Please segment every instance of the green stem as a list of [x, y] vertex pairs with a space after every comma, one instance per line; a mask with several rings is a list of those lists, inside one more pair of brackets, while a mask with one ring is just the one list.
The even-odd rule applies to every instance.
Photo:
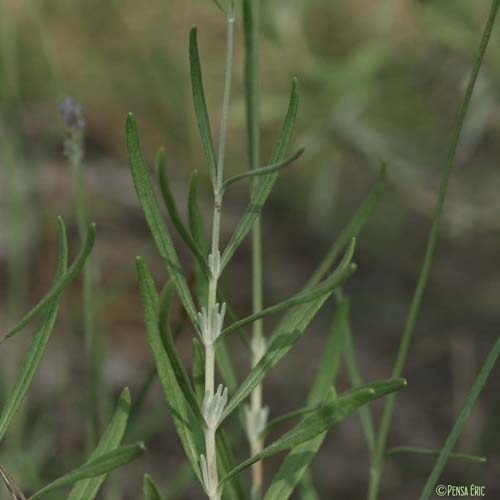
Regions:
[[[222, 187], [224, 179], [224, 167], [227, 136], [227, 128], [231, 94], [234, 46], [234, 13], [230, 12], [227, 16], [227, 50], [224, 91], [220, 128], [219, 146], [217, 168], [214, 193], [214, 205], [212, 235], [211, 254], [214, 259], [219, 255], [222, 197]], [[207, 463], [209, 484], [207, 486], [210, 500], [220, 500], [216, 447], [215, 443], [216, 429], [206, 425], [204, 430], [206, 459]], [[205, 392], [213, 397], [215, 390], [215, 346], [208, 343], [205, 347]], [[208, 325], [214, 325], [214, 315], [216, 307], [219, 275], [211, 274], [209, 281], [207, 304]]]
[[[99, 367], [95, 331], [95, 319], [93, 295], [94, 291], [93, 282], [93, 268], [90, 256], [82, 271], [83, 330], [85, 355], [86, 387], [86, 417], [85, 421], [86, 433], [86, 447], [89, 452], [95, 448], [98, 431], [98, 409], [100, 401], [98, 393], [99, 389], [98, 371]], [[79, 237], [82, 243], [85, 239], [87, 224], [87, 215], [84, 186], [82, 176], [82, 154], [78, 154], [72, 160], [75, 197], [75, 210]]]
[[[458, 147], [465, 120], [479, 73], [495, 22], [500, 4], [500, 0], [493, 0], [490, 11], [479, 47], [478, 54], [468, 82], [467, 88], [460, 108], [447, 159], [443, 170], [437, 203], [428, 239], [423, 263], [406, 322], [393, 372], [393, 377], [400, 377], [404, 367], [422, 298], [428, 279], [431, 264], [435, 249], [450, 176], [453, 170]], [[389, 395], [386, 400], [383, 414], [379, 430], [371, 472], [368, 499], [374, 500], [378, 498], [381, 471], [389, 429], [394, 407], [395, 395]]]

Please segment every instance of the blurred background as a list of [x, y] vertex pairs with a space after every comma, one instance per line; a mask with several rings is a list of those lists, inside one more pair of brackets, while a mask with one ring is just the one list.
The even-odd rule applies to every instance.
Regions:
[[[218, 10], [210, 0], [107, 0], [0, 0], [0, 329], [2, 333], [50, 287], [57, 259], [57, 215], [63, 216], [69, 226], [71, 255], [76, 255], [79, 242], [74, 210], [72, 171], [62, 153], [63, 131], [57, 104], [68, 95], [81, 103], [86, 121], [84, 175], [87, 202], [99, 231], [93, 259], [96, 272], [97, 331], [103, 346], [103, 422], [125, 384], [135, 397], [152, 366], [135, 275], [134, 256], [144, 255], [162, 284], [167, 276], [151, 240], [130, 179], [124, 137], [124, 120], [130, 110], [138, 117], [146, 159], [151, 162], [157, 146], [165, 145], [175, 198], [185, 214], [188, 177], [194, 168], [200, 170], [202, 206], [209, 217], [210, 189], [192, 106], [188, 62], [188, 32], [197, 23], [208, 104], [216, 133], [222, 92], [225, 51], [225, 23]], [[299, 77], [301, 101], [295, 144], [306, 146], [306, 154], [282, 175], [264, 211], [265, 301], [268, 306], [299, 290], [375, 181], [381, 160], [388, 163], [387, 185], [377, 210], [360, 238], [356, 258], [359, 269], [345, 290], [352, 298], [352, 328], [361, 371], [365, 381], [389, 376], [421, 263], [436, 197], [440, 171], [490, 2], [486, 0], [386, 0], [382, 2], [338, 0], [275, 0], [263, 3], [262, 84], [263, 152], [268, 156], [286, 109], [291, 77]], [[500, 173], [497, 165], [500, 152], [500, 28], [496, 26], [467, 121], [447, 202], [442, 232], [405, 373], [410, 385], [398, 398], [390, 444], [441, 447], [480, 366], [498, 333], [500, 286]], [[21, 417], [0, 447], [0, 461], [28, 492], [81, 462], [84, 456], [84, 369], [80, 286], [76, 283], [64, 295], [58, 325]], [[202, 491], [194, 487], [158, 384], [154, 382], [141, 415], [130, 430], [129, 439], [144, 438], [150, 451], [140, 460], [110, 478], [102, 499], [139, 499], [143, 472], [150, 472], [174, 499], [199, 499]], [[487, 465], [450, 462], [440, 482], [485, 485], [490, 499], [500, 496], [500, 371], [496, 369], [477, 404], [459, 444], [459, 450], [488, 457]], [[368, 456], [357, 415], [352, 417], [330, 433], [314, 464], [313, 478], [322, 499], [356, 500], [365, 496], [368, 473]], [[274, 417], [302, 405], [320, 358], [335, 305], [329, 302], [298, 345], [267, 379], [264, 395]], [[415, 498], [431, 469], [434, 461], [425, 457], [397, 457], [386, 461], [381, 499]], [[246, 170], [245, 111], [242, 87], [243, 60], [241, 20], [238, 16], [234, 95], [230, 118], [228, 174]], [[247, 241], [222, 280], [240, 316], [250, 311], [250, 249]], [[29, 336], [28, 331], [0, 348], [0, 399], [4, 398], [16, 373]], [[244, 182], [226, 197], [222, 236], [226, 242], [249, 198]], [[190, 366], [193, 331], [186, 327], [177, 341], [184, 361]], [[232, 346], [240, 378], [250, 369], [246, 353], [237, 341]], [[350, 387], [344, 366], [337, 381], [339, 391]], [[266, 477], [280, 465], [280, 457], [266, 462]], [[180, 241], [178, 248], [189, 271], [192, 265]], [[249, 453], [241, 446], [239, 459]], [[0, 487], [0, 499], [9, 498]]]

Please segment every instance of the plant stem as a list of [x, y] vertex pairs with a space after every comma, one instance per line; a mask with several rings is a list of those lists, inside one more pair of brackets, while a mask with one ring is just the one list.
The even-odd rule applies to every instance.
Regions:
[[[259, 77], [259, 46], [260, 0], [245, 0], [244, 5], [246, 49], [245, 74], [248, 141], [249, 169], [253, 170], [260, 167], [260, 100]], [[263, 307], [263, 269], [262, 246], [262, 231], [259, 217], [252, 228], [252, 293], [253, 313], [259, 313]], [[257, 364], [265, 348], [265, 341], [262, 319], [253, 323], [252, 344], [252, 368]], [[261, 460], [252, 466], [252, 494], [258, 499], [261, 495], [263, 479], [263, 466]], [[263, 392], [262, 384], [258, 384], [251, 395], [250, 411], [252, 415], [257, 416], [262, 412]], [[256, 454], [263, 450], [263, 438], [258, 438], [251, 444], [251, 454]], [[251, 185], [252, 189], [259, 180], [254, 178]]]
[[[214, 259], [219, 255], [220, 233], [222, 198], [222, 188], [224, 177], [224, 168], [228, 118], [231, 92], [234, 46], [234, 13], [227, 13], [227, 50], [224, 91], [220, 130], [218, 158], [214, 194], [214, 205], [212, 235], [211, 254]], [[205, 437], [206, 456], [208, 471], [208, 493], [211, 500], [219, 500], [221, 495], [219, 491], [219, 483], [217, 467], [217, 458], [215, 441], [216, 435], [216, 429], [207, 425], [204, 431]], [[215, 392], [215, 349], [213, 343], [208, 343], [205, 347], [205, 392], [213, 397]], [[216, 308], [218, 281], [219, 275], [212, 273], [209, 279], [209, 286], [207, 303], [208, 325], [214, 326], [214, 315]]]
[[[450, 176], [453, 170], [458, 147], [465, 120], [478, 76], [490, 38], [498, 12], [500, 4], [500, 0], [493, 0], [490, 11], [479, 47], [478, 54], [473, 67], [459, 112], [448, 155], [442, 174], [440, 189], [422, 266], [403, 333], [393, 373], [393, 377], [400, 377], [405, 364], [411, 339], [425, 288], [428, 280], [430, 268], [435, 249]], [[395, 395], [389, 395], [386, 400], [377, 440], [375, 451], [373, 455], [368, 496], [368, 500], [376, 500], [378, 495], [382, 465], [390, 425], [394, 407]]]
[[[90, 257], [82, 271], [83, 330], [84, 334], [86, 381], [86, 417], [85, 421], [86, 431], [86, 447], [89, 452], [95, 448], [98, 433], [97, 426], [97, 409], [99, 405], [99, 398], [97, 393], [99, 389], [98, 372], [98, 355], [96, 347], [93, 293], [93, 269]], [[74, 156], [71, 161], [73, 172], [75, 199], [75, 208], [77, 224], [80, 241], [84, 242], [87, 224], [87, 214], [84, 189], [82, 177], [82, 154]]]

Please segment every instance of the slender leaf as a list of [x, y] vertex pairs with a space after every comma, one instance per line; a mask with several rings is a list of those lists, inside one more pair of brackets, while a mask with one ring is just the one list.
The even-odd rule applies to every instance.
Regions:
[[197, 37], [197, 28], [193, 27], [190, 33], [190, 38], [189, 51], [192, 87], [193, 101], [199, 131], [203, 147], [207, 161], [212, 182], [215, 188], [217, 164], [213, 139], [204, 91], [201, 66], [200, 62]]
[[[101, 438], [96, 448], [90, 456], [87, 464], [112, 451], [117, 449], [120, 445], [124, 437], [127, 425], [131, 407], [131, 401], [130, 392], [127, 387], [121, 394], [114, 414], [110, 423]], [[107, 476], [108, 475], [104, 474], [103, 475], [77, 482], [74, 486], [69, 495], [67, 500], [93, 500], [96, 496]]]
[[204, 423], [204, 419], [201, 412], [201, 408], [186, 371], [178, 355], [175, 345], [170, 324], [170, 307], [173, 296], [173, 288], [169, 282], [165, 287], [161, 295], [159, 305], [159, 320], [160, 334], [163, 340], [164, 347], [175, 375], [177, 383], [193, 413], [198, 420], [199, 425], [203, 427]]
[[[347, 317], [346, 324], [347, 332], [344, 353], [344, 359], [351, 383], [354, 388], [361, 387], [364, 383], [357, 364], [350, 325], [350, 319]], [[369, 452], [372, 453], [375, 446], [375, 432], [372, 414], [369, 406], [365, 406], [359, 409], [359, 415]]]
[[79, 481], [97, 477], [110, 472], [118, 468], [128, 464], [140, 456], [145, 452], [145, 447], [143, 443], [129, 445], [120, 447], [112, 451], [103, 454], [71, 472], [57, 479], [41, 489], [31, 496], [28, 500], [33, 500], [36, 498], [40, 498], [57, 489], [63, 488]]
[[280, 303], [260, 311], [234, 323], [224, 330], [218, 340], [223, 338], [230, 333], [269, 315], [277, 313], [295, 306], [311, 302], [331, 292], [338, 287], [348, 278], [351, 273], [350, 268], [351, 261], [354, 253], [355, 243], [355, 239], [353, 239], [344, 257], [336, 270], [329, 278], [319, 285], [313, 288], [304, 290]]
[[192, 373], [192, 377], [194, 385], [195, 392], [199, 403], [202, 404], [205, 392], [205, 353], [202, 345], [196, 337], [193, 341]]
[[221, 485], [246, 468], [259, 461], [306, 442], [327, 431], [339, 423], [363, 405], [373, 400], [402, 389], [406, 386], [406, 381], [402, 379], [392, 379], [385, 381], [379, 381], [368, 385], [362, 388], [354, 390], [331, 401], [324, 404], [319, 411], [307, 417], [261, 452], [249, 458], [239, 465], [221, 480]]
[[383, 191], [386, 175], [387, 168], [385, 162], [381, 166], [378, 178], [370, 193], [357, 210], [347, 225], [342, 231], [331, 247], [314, 273], [309, 280], [307, 286], [311, 287], [317, 284], [326, 275], [333, 264], [344, 247], [348, 245], [352, 238], [358, 237], [368, 220], [372, 214]]
[[197, 427], [193, 428], [190, 425], [192, 414], [191, 410], [178, 384], [173, 367], [164, 347], [159, 328], [158, 314], [159, 298], [154, 282], [142, 258], [138, 257], [136, 263], [141, 296], [145, 312], [145, 320], [148, 336], [148, 340], [155, 362], [159, 378], [172, 415], [177, 432], [189, 461], [197, 477], [201, 481], [200, 472], [198, 462], [202, 449], [198, 444], [204, 440], [200, 434], [201, 430]]
[[177, 231], [192, 254], [197, 261], [205, 275], [209, 277], [209, 268], [205, 256], [182, 221], [180, 216], [174, 199], [171, 191], [166, 170], [166, 163], [165, 150], [161, 147], [157, 153], [155, 162], [157, 171], [158, 181], [163, 200], [171, 220]]
[[143, 488], [144, 500], [164, 500], [159, 490], [151, 477], [147, 474], [145, 474], [143, 484]]
[[188, 198], [188, 207], [189, 229], [197, 245], [202, 251], [204, 256], [208, 255], [209, 249], [208, 242], [205, 231], [203, 220], [198, 203], [198, 173], [196, 169], [190, 176]]
[[484, 386], [500, 354], [500, 335], [496, 341], [488, 357], [482, 367], [467, 397], [455, 423], [442, 449], [420, 497], [420, 500], [428, 500], [433, 493], [435, 486], [460, 436], [475, 403], [481, 393]]
[[225, 180], [222, 186], [222, 191], [224, 192], [233, 184], [241, 180], [251, 177], [261, 176], [271, 174], [279, 171], [293, 163], [303, 155], [305, 148], [302, 147], [295, 153], [286, 159], [275, 164], [259, 168], [236, 175]]
[[[39, 325], [34, 335], [29, 350], [21, 367], [19, 375], [14, 386], [5, 403], [0, 416], [0, 442], [2, 441], [9, 426], [20, 407], [26, 395], [43, 357], [57, 317], [61, 292], [49, 301], [43, 310]], [[66, 271], [68, 259], [68, 252], [66, 230], [64, 223], [61, 218], [58, 219], [59, 235], [59, 255], [55, 283], [57, 283], [64, 275]]]
[[[273, 173], [265, 176], [255, 183], [255, 188], [252, 192], [252, 199], [233, 234], [221, 258], [221, 268], [223, 270], [234, 254], [236, 250], [248, 233], [259, 216], [262, 208], [266, 201], [278, 177], [278, 173]], [[298, 108], [298, 100], [297, 81], [295, 78], [292, 83], [292, 88], [288, 110], [279, 139], [276, 144], [272, 154], [270, 163], [275, 164], [283, 160], [287, 150], [291, 142]]]
[[301, 493], [300, 500], [321, 500], [314, 486], [313, 481], [312, 474], [310, 469], [306, 469], [303, 475], [301, 483]]
[[[344, 347], [347, 330], [347, 322], [349, 314], [349, 299], [344, 299], [339, 303], [335, 313], [328, 341], [315, 379], [310, 391], [307, 402], [309, 406], [306, 408], [313, 408], [324, 403], [330, 396], [331, 388], [335, 383], [340, 364], [340, 357]], [[274, 477], [270, 486], [265, 496], [265, 500], [286, 500], [293, 492], [309, 468], [312, 461], [321, 447], [326, 437], [326, 431], [313, 439], [292, 449], [283, 462], [278, 472]]]
[[176, 287], [178, 295], [193, 325], [197, 325], [198, 323], [195, 307], [173, 243], [168, 230], [162, 218], [158, 203], [141, 151], [140, 143], [136, 121], [131, 113], [127, 117], [126, 133], [130, 167], [137, 194], [158, 250], [165, 262], [170, 275]]
[[2, 341], [13, 336], [29, 324], [34, 318], [40, 314], [43, 309], [66, 288], [70, 285], [72, 281], [76, 278], [83, 267], [92, 250], [95, 240], [96, 225], [93, 223], [90, 224], [86, 239], [79, 254], [73, 263], [65, 273], [58, 278], [50, 289], [40, 301], [5, 335]]
[[[403, 454], [413, 455], [420, 456], [432, 456], [437, 457], [441, 454], [441, 450], [407, 446], [400, 446], [388, 449], [385, 454], [386, 457], [390, 457], [397, 456]], [[449, 453], [449, 459], [453, 459], [460, 460], [467, 462], [476, 463], [484, 463], [488, 460], [485, 457], [468, 454], [460, 453]]]

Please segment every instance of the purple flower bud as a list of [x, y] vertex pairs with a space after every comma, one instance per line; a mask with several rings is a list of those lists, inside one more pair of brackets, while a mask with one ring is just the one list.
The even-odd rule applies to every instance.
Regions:
[[82, 115], [82, 109], [81, 105], [77, 103], [72, 97], [68, 97], [59, 104], [59, 108], [62, 119], [67, 128], [73, 131], [82, 131], [85, 127], [85, 121]]

